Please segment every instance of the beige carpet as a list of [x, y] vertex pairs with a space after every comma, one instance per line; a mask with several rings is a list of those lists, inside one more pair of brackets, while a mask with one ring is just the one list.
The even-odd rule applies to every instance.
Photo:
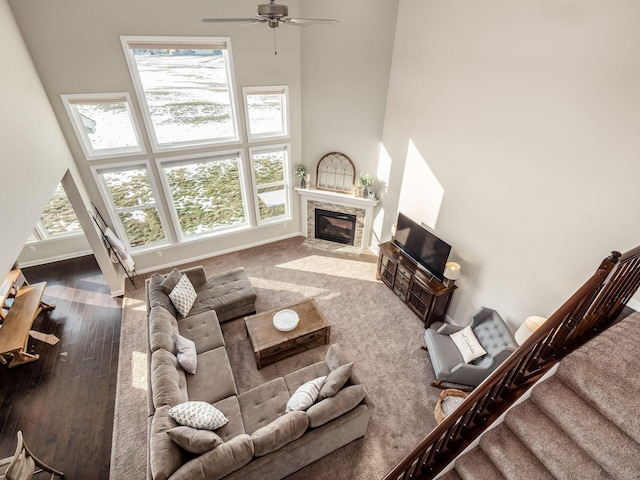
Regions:
[[[331, 343], [340, 343], [356, 366], [357, 371], [376, 405], [366, 437], [356, 441], [294, 474], [289, 479], [380, 479], [436, 425], [433, 412], [440, 390], [430, 386], [433, 376], [427, 352], [422, 350], [424, 329], [417, 317], [385, 286], [375, 279], [376, 257], [370, 254], [334, 251], [304, 242], [302, 237], [291, 239], [186, 265], [203, 264], [208, 275], [241, 266], [246, 269], [258, 294], [257, 309], [262, 311], [307, 297], [315, 297], [331, 324]], [[124, 300], [111, 465], [111, 479], [144, 479], [146, 474], [147, 389], [144, 284], [145, 275], [136, 278], [137, 290], [128, 285]], [[222, 328], [238, 388], [241, 392], [301, 367], [323, 359], [327, 346], [319, 347], [266, 367], [258, 372], [242, 319], [223, 323]]]

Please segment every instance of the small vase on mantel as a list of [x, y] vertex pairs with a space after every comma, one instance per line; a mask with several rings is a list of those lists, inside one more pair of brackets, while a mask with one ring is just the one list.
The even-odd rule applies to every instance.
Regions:
[[307, 187], [307, 182], [305, 177], [301, 177], [300, 180], [300, 188], [306, 189]]

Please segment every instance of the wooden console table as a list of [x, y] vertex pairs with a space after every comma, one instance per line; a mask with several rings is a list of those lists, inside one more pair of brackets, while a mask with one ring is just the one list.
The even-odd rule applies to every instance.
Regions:
[[377, 278], [390, 288], [424, 323], [425, 329], [437, 321], [444, 322], [454, 290], [458, 287], [452, 284], [446, 285], [430, 274], [422, 267], [414, 262], [401, 251], [392, 241], [378, 245], [380, 249], [377, 272]]
[[[37, 360], [39, 355], [28, 354], [27, 350], [30, 330], [36, 318], [41, 312], [53, 309], [55, 305], [44, 303], [42, 299], [46, 286], [46, 281], [30, 285], [16, 286], [18, 280], [21, 276], [21, 271], [17, 269], [10, 272], [0, 287], [0, 294], [1, 306], [8, 310], [7, 314], [2, 313], [2, 326], [0, 330], [0, 363], [5, 364], [10, 360], [9, 368]], [[12, 290], [16, 290], [13, 302], [9, 307], [4, 305]]]

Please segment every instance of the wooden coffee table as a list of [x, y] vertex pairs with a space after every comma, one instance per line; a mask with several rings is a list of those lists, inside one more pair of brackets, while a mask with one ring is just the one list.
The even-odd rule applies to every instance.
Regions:
[[[249, 338], [253, 347], [258, 369], [275, 362], [318, 346], [329, 343], [330, 337], [330, 325], [320, 310], [315, 300], [310, 298], [244, 318]], [[273, 324], [273, 314], [283, 309], [289, 309], [295, 311], [299, 317], [299, 324], [291, 331], [283, 332], [276, 329]]]

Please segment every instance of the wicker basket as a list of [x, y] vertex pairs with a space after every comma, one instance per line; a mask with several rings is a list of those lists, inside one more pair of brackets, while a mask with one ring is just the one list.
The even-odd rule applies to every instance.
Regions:
[[[438, 424], [439, 424], [445, 419], [447, 415], [454, 411], [468, 395], [468, 394], [460, 390], [454, 389], [445, 389], [440, 394], [434, 410], [434, 416]], [[447, 398], [452, 397], [454, 398]]]

